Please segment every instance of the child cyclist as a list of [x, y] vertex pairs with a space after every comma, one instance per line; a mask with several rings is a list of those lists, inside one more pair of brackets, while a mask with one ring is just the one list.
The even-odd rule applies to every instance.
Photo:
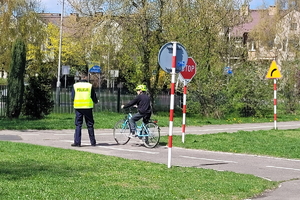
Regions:
[[136, 93], [137, 91], [137, 96], [128, 103], [126, 105], [122, 105], [121, 108], [124, 109], [136, 106], [138, 111], [138, 112], [133, 115], [129, 121], [130, 129], [131, 133], [131, 137], [135, 137], [136, 135], [136, 122], [142, 118], [143, 118], [143, 122], [146, 123], [148, 122], [150, 118], [152, 113], [151, 100], [147, 93], [146, 94], [147, 88], [145, 85], [138, 85], [135, 89]]

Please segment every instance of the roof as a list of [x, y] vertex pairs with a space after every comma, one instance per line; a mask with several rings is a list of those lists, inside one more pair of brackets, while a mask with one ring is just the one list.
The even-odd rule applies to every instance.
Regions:
[[249, 14], [246, 20], [247, 20], [247, 22], [236, 26], [232, 28], [231, 33], [230, 31], [231, 36], [238, 37], [242, 37], [244, 33], [248, 33], [249, 32], [260, 22], [261, 18], [261, 10], [251, 10], [250, 9]]
[[[79, 29], [80, 31], [80, 24], [78, 23], [77, 22], [79, 18], [79, 15], [76, 13], [70, 13], [70, 15], [65, 16], [64, 14], [63, 19], [63, 23], [62, 25], [64, 32], [74, 35]], [[59, 13], [39, 13], [39, 15], [44, 23], [47, 24], [51, 23], [58, 27], [60, 27], [61, 23], [61, 14]]]
[[39, 13], [39, 15], [45, 22], [45, 23], [49, 24], [47, 23], [51, 23], [58, 26], [60, 25], [61, 18], [61, 14], [59, 13]]

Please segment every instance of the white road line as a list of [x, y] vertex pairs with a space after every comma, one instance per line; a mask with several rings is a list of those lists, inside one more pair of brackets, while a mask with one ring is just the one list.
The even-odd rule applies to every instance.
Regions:
[[[274, 127], [271, 125], [267, 126], [260, 126], [250, 127], [252, 126], [248, 127], [238, 127], [228, 128], [216, 129], [218, 128], [207, 129], [189, 130], [187, 126], [187, 131], [190, 132], [201, 132], [216, 131], [220, 131], [224, 132], [232, 130], [246, 130], [244, 131], [255, 129], [261, 129], [263, 130], [265, 128], [270, 128], [270, 129]], [[295, 129], [298, 128], [293, 125], [280, 125], [280, 127], [294, 127]], [[179, 131], [174, 130], [174, 132], [181, 132], [181, 130], [177, 130]], [[251, 125], [250, 123], [249, 125]]]
[[201, 158], [186, 156], [179, 156], [181, 157], [191, 159], [205, 160], [210, 161], [224, 162], [231, 163], [239, 163], [234, 161], [219, 160], [213, 159]]
[[23, 136], [32, 136], [41, 135], [39, 134], [30, 134], [26, 133], [24, 134], [20, 134]]
[[140, 153], [153, 154], [159, 154], [159, 152], [141, 151], [143, 150], [134, 150], [119, 148], [110, 147], [104, 146], [98, 146], [96, 147], [102, 148], [116, 150], [121, 151], [136, 152]]
[[52, 135], [59, 136], [70, 135], [74, 135], [74, 133], [69, 133], [71, 134], [54, 134]]
[[[96, 134], [95, 132], [95, 136], [107, 136], [111, 135], [113, 137], [112, 133], [102, 133]], [[74, 135], [74, 133], [64, 133], [62, 134], [54, 134], [52, 135], [59, 136], [70, 135]], [[26, 135], [28, 135], [27, 133]]]
[[[98, 146], [92, 148], [100, 148], [109, 149], [121, 151], [134, 152], [140, 153], [151, 154], [159, 154], [159, 152], [146, 151], [140, 150], [133, 150], [121, 148], [118, 148], [106, 146], [97, 145]], [[84, 146], [85, 145], [90, 145], [90, 143], [85, 143], [83, 140], [81, 144]], [[68, 140], [62, 140], [60, 141], [67, 142], [72, 142], [74, 141]]]
[[[271, 129], [272, 127], [267, 126], [265, 127], [255, 127], [243, 128], [239, 127], [235, 128], [231, 128], [215, 129], [206, 129], [200, 130], [202, 129], [196, 130], [188, 130], [187, 128], [187, 132], [191, 133], [195, 132], [199, 133], [204, 132], [226, 132], [235, 130], [239, 131], [237, 130], [242, 130], [246, 131], [254, 129], [269, 128]], [[175, 130], [172, 132], [176, 133], [180, 133], [183, 131], [179, 130]], [[167, 133], [167, 131], [161, 131], [161, 133]]]
[[[246, 154], [240, 153], [225, 152], [215, 151], [211, 151], [198, 149], [198, 150], [195, 151], [202, 152], [204, 152], [214, 154], [221, 154], [235, 156], [245, 156], [250, 157], [263, 158], [267, 159], [280, 160], [296, 162], [300, 162], [300, 159], [292, 159], [276, 157], [267, 156], [259, 155]], [[187, 151], [194, 151], [196, 150], [194, 149], [186, 149], [178, 147], [172, 147], [174, 148], [183, 149]]]
[[279, 167], [275, 166], [265, 166], [268, 168], [273, 168], [282, 169], [289, 170], [300, 171], [300, 169], [292, 168]]

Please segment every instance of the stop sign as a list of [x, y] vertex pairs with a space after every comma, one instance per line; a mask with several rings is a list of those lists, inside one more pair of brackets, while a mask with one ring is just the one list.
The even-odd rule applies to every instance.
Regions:
[[187, 81], [187, 82], [191, 81], [191, 79], [195, 76], [196, 72], [196, 63], [193, 59], [192, 57], [189, 57], [185, 68], [184, 69], [184, 70], [179, 73], [179, 77], [181, 80], [182, 81]]

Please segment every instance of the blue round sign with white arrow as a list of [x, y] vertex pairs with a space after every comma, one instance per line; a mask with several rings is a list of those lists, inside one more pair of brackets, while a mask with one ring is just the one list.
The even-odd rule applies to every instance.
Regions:
[[[169, 42], [171, 43], [167, 43], [161, 47], [161, 48], [158, 55], [158, 62], [160, 66], [165, 72], [170, 73], [171, 73], [172, 69], [172, 65], [173, 49], [173, 42]], [[175, 72], [178, 73], [184, 70], [185, 67], [187, 63], [188, 57], [187, 51], [186, 50], [184, 46], [179, 43], [176, 42], [176, 47], [177, 45], [176, 52], [176, 67]]]

